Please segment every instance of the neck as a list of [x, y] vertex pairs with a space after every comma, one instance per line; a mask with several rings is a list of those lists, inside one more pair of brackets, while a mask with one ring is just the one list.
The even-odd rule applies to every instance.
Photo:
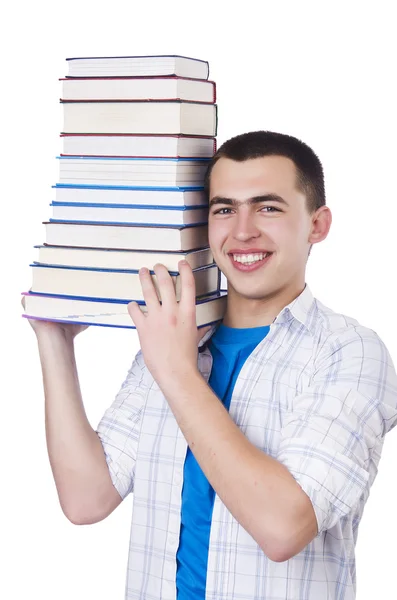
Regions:
[[291, 287], [280, 289], [269, 295], [259, 299], [254, 299], [245, 297], [238, 293], [230, 286], [228, 286], [228, 292], [227, 307], [223, 322], [226, 326], [236, 328], [250, 328], [271, 325], [283, 308], [289, 304], [301, 294], [305, 287], [305, 282]]

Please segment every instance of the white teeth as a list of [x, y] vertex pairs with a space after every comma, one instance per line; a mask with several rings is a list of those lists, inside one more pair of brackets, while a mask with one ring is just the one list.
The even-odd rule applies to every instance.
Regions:
[[256, 254], [233, 254], [233, 259], [237, 262], [244, 264], [252, 264], [259, 261], [263, 260], [268, 254], [269, 253], [260, 253]]

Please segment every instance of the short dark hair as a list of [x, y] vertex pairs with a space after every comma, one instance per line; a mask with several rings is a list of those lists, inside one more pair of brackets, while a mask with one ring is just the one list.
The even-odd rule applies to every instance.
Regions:
[[222, 144], [211, 159], [207, 169], [204, 186], [207, 194], [209, 194], [210, 178], [213, 167], [220, 158], [228, 158], [235, 161], [241, 161], [273, 155], [287, 157], [294, 162], [297, 174], [297, 188], [304, 193], [307, 199], [307, 207], [310, 214], [326, 204], [323, 167], [318, 157], [308, 145], [293, 136], [269, 131], [254, 131], [235, 136]]

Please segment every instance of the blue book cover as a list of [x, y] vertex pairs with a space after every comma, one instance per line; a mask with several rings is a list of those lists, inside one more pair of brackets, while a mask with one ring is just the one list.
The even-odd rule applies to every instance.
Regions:
[[[88, 267], [53, 264], [35, 261], [29, 265], [32, 269], [33, 281], [31, 292], [57, 296], [73, 297], [77, 295], [87, 299], [93, 297], [104, 297], [116, 300], [144, 300], [142, 292], [138, 268], [124, 268], [120, 269], [99, 267]], [[193, 269], [196, 286], [195, 296], [199, 297], [210, 295], [220, 290], [221, 274], [215, 263]], [[181, 291], [180, 286], [181, 282], [179, 269], [167, 271], [175, 281], [177, 298], [179, 301]], [[155, 271], [151, 268], [150, 274], [155, 276]]]
[[113, 186], [109, 185], [75, 184], [58, 183], [52, 188], [68, 188], [91, 189], [125, 190], [152, 191], [167, 191], [171, 192], [198, 191], [203, 191], [204, 187], [202, 186], [188, 186], [180, 187], [176, 186], [172, 187], [154, 186]]
[[204, 247], [197, 250], [182, 251], [182, 250], [171, 251], [167, 250], [159, 250], [151, 251], [139, 249], [126, 249], [104, 248], [80, 247], [60, 245], [55, 245], [49, 244], [43, 243], [45, 244], [39, 244], [32, 246], [36, 249], [45, 248], [54, 248], [69, 249], [81, 251], [88, 251], [97, 250], [101, 252], [112, 253], [136, 253], [149, 254], [153, 253], [166, 255], [167, 254], [180, 255], [191, 254], [205, 250], [209, 250], [209, 246]]
[[[118, 304], [128, 305], [131, 301], [126, 299], [113, 299], [93, 297], [79, 296], [74, 296], [55, 294], [45, 294], [37, 292], [30, 291], [23, 294], [24, 295], [29, 295], [43, 297], [56, 298], [60, 298], [85, 301], [101, 303], [105, 303]], [[206, 303], [216, 299], [225, 297], [227, 294], [227, 290], [220, 290], [217, 292], [213, 293], [202, 296], [197, 298], [195, 304], [198, 305]], [[139, 300], [134, 300], [138, 304], [144, 306], [146, 302]]]
[[[148, 227], [159, 227], [170, 228], [175, 226], [171, 223], [167, 224], [147, 223], [137, 223], [121, 221], [97, 221], [75, 220], [70, 220], [54, 219], [50, 218], [48, 223], [70, 224], [93, 225], [125, 226]], [[184, 225], [181, 227], [190, 227], [206, 225], [208, 223], [205, 221], [196, 223]]]
[[[80, 267], [74, 266], [53, 264], [47, 263], [42, 263], [38, 261], [34, 261], [28, 266], [35, 268], [45, 268], [69, 270], [86, 271], [102, 272], [117, 273], [121, 273], [138, 274], [140, 269], [115, 269], [109, 268], [87, 267]], [[217, 269], [217, 265], [214, 263], [200, 267], [193, 269], [193, 272], [197, 272], [204, 271], [208, 269]], [[168, 271], [171, 276], [179, 276], [179, 271]], [[155, 274], [154, 270], [150, 270], [150, 274]]]
[[60, 223], [59, 224], [71, 223], [69, 224], [83, 223], [87, 225], [98, 226], [98, 227], [105, 226], [129, 227], [146, 228], [164, 228], [182, 230], [188, 228], [196, 227], [200, 227], [208, 223], [200, 223], [186, 224], [176, 225], [164, 224], [128, 223], [122, 223], [90, 221], [85, 222], [81, 221], [67, 221], [56, 219], [49, 219], [49, 221], [42, 222], [44, 225], [49, 223], [54, 224]]
[[[21, 315], [25, 318], [30, 318], [47, 321], [49, 320], [64, 323], [100, 326], [103, 327], [113, 327], [125, 329], [135, 329], [133, 322], [128, 318], [126, 308], [122, 311], [127, 318], [125, 323], [110, 322], [113, 315], [120, 316], [120, 307], [117, 313], [104, 313], [104, 307], [108, 308], [113, 305], [119, 307], [128, 305], [130, 300], [114, 300], [105, 298], [70, 296], [36, 293], [30, 291], [22, 294], [28, 297], [46, 298], [56, 300], [79, 301], [88, 302], [92, 304], [90, 313], [68, 314], [64, 317], [43, 317], [26, 314]], [[216, 319], [214, 314], [199, 325], [200, 328], [218, 322], [222, 317], [222, 311], [225, 307], [225, 302], [227, 295], [227, 290], [220, 290], [214, 293], [206, 295], [196, 299], [196, 307], [211, 302], [221, 303], [221, 312], [216, 311]], [[98, 317], [110, 317], [107, 322], [99, 322], [94, 319]], [[137, 301], [139, 305], [143, 306], [146, 304], [142, 301]], [[93, 308], [96, 304], [99, 308], [94, 311]]]
[[97, 203], [72, 202], [52, 201], [49, 206], [64, 206], [85, 207], [125, 209], [155, 210], [174, 211], [187, 211], [201, 209], [205, 209], [206, 205], [179, 206], [155, 205], [124, 204]]

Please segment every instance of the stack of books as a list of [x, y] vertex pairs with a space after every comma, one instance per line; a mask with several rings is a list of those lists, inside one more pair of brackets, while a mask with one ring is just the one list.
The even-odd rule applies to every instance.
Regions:
[[178, 301], [181, 295], [178, 261], [185, 259], [192, 267], [196, 284], [196, 314], [198, 327], [222, 319], [226, 304], [226, 293], [220, 290], [221, 275], [208, 246], [208, 202], [203, 189], [204, 177], [208, 162], [216, 149], [217, 112], [215, 82], [208, 80], [209, 68], [206, 61], [177, 56], [86, 58], [67, 59], [70, 73], [61, 80], [64, 124], [61, 136], [63, 147], [59, 158], [59, 182], [53, 187], [55, 198], [51, 203], [52, 216], [45, 224], [46, 242], [37, 247], [38, 259], [32, 263], [32, 287], [25, 295], [25, 317], [86, 324], [133, 328], [127, 305], [133, 299], [145, 308], [138, 272], [141, 267], [150, 268], [160, 301], [161, 297], [153, 270], [155, 263], [163, 263], [172, 275]]

